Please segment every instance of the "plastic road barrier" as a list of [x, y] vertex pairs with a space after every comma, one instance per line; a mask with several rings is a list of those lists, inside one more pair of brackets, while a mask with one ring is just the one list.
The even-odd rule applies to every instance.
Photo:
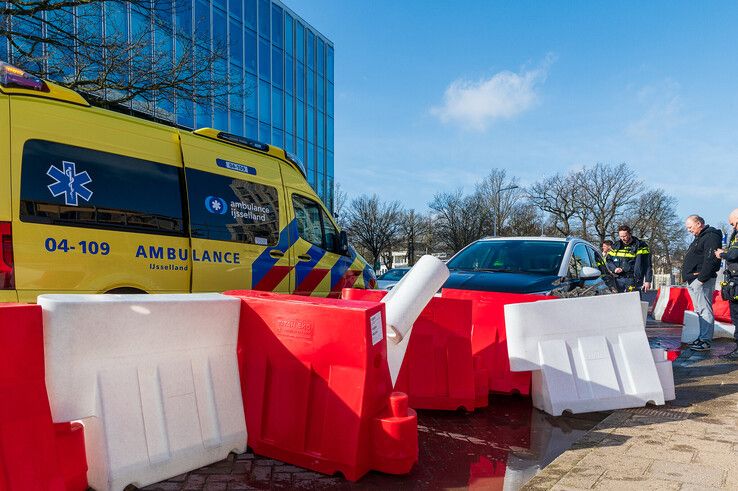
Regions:
[[141, 487], [223, 459], [232, 451], [243, 452], [246, 448], [246, 431], [239, 380], [236, 349], [240, 304], [236, 299], [218, 294], [177, 294], [173, 295], [41, 295], [37, 301], [43, 307], [48, 389], [54, 421], [61, 422], [85, 418], [85, 441], [89, 465], [88, 480], [96, 490], [123, 490], [129, 483]]
[[474, 356], [478, 361], [479, 369], [487, 371], [489, 391], [509, 394], [517, 392], [522, 395], [530, 395], [531, 374], [526, 372], [516, 373], [510, 370], [507, 345], [506, 325], [504, 313], [504, 305], [514, 303], [533, 302], [541, 300], [548, 300], [553, 298], [541, 295], [474, 291], [470, 290], [442, 289], [442, 298], [468, 299], [472, 301], [472, 351]]
[[389, 367], [392, 384], [395, 385], [407, 349], [410, 330], [417, 319], [430, 300], [448, 278], [450, 273], [445, 264], [434, 256], [424, 255], [381, 301], [386, 304], [386, 315], [388, 342], [387, 346]]
[[84, 437], [84, 428], [81, 423], [76, 422], [72, 423], [55, 423], [54, 425], [56, 440], [57, 454], [66, 486], [66, 490], [87, 490], [88, 486], [87, 477], [87, 466]]
[[407, 395], [392, 390], [387, 362], [384, 307], [381, 303], [289, 295], [252, 291], [229, 291], [242, 300], [238, 353], [249, 438], [249, 446], [257, 453], [327, 474], [341, 473], [349, 480], [357, 480], [371, 469], [393, 474], [403, 474], [410, 471], [418, 457], [417, 415], [408, 405]]
[[652, 355], [664, 394], [664, 401], [670, 401], [675, 399], [675, 386], [673, 374], [672, 361], [668, 359], [667, 353], [665, 349], [657, 348], [651, 350]]
[[[80, 453], [74, 442], [66, 445], [63, 436], [59, 437], [53, 424], [47, 395], [45, 379], [43, 333], [41, 308], [36, 305], [0, 304], [0, 491], [82, 491], [88, 487], [84, 477], [78, 481], [65, 479], [68, 473], [85, 467], [83, 450], [79, 461]], [[59, 455], [66, 452], [69, 460], [59, 461]]]
[[686, 287], [672, 287], [661, 287], [659, 291], [654, 309], [654, 317], [657, 321], [661, 321], [666, 323], [683, 324], [684, 314], [685, 310], [693, 310], [692, 300]]
[[714, 292], [713, 297], [713, 312], [715, 320], [727, 323], [733, 323], [730, 315], [730, 302], [721, 298], [720, 292], [719, 290]]
[[624, 294], [553, 300], [546, 302], [505, 305], [505, 314], [508, 330], [508, 347], [511, 370], [516, 371], [534, 370], [532, 381], [533, 406], [558, 417], [566, 410], [576, 413], [644, 406], [648, 403], [664, 404], [664, 395], [645, 332], [638, 291]]
[[[407, 350], [394, 389], [408, 394], [410, 407], [418, 409], [454, 410], [461, 408], [471, 411], [488, 404], [486, 372], [484, 376], [484, 397], [477, 403], [474, 366], [471, 350], [471, 301], [433, 297], [412, 326], [412, 335], [409, 340]], [[384, 291], [346, 288], [342, 292], [342, 299], [379, 301], [388, 293]]]
[[[689, 311], [685, 311], [684, 316], [684, 325], [682, 329], [681, 342], [684, 343], [690, 343], [696, 340], [699, 335], [699, 316], [695, 312]], [[715, 320], [714, 327], [713, 339], [720, 338], [734, 338], [735, 326], [731, 323], [725, 323]]]

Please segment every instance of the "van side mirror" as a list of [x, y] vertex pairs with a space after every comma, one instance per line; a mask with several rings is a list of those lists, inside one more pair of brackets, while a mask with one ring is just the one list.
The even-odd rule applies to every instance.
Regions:
[[345, 256], [349, 255], [349, 249], [347, 233], [344, 231], [340, 231], [339, 236], [338, 253]]

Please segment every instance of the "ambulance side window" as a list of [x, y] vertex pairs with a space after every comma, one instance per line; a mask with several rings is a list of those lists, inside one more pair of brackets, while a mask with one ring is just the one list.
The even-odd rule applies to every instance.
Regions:
[[42, 140], [27, 140], [23, 149], [19, 219], [25, 222], [165, 235], [185, 236], [187, 232], [183, 217], [182, 182], [181, 171], [178, 167], [111, 153]]
[[275, 187], [194, 169], [186, 169], [186, 175], [189, 201], [191, 233], [192, 237], [260, 245], [277, 245], [279, 238], [279, 202], [278, 193]]
[[305, 240], [325, 250], [333, 252], [337, 243], [338, 232], [327, 217], [321, 206], [317, 203], [305, 197], [298, 195], [293, 195], [292, 199], [296, 218], [299, 236]]

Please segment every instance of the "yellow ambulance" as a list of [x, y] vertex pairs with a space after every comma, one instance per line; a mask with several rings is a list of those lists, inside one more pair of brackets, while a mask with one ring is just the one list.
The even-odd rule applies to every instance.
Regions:
[[253, 289], [320, 296], [337, 296], [343, 287], [375, 288], [376, 280], [372, 267], [348, 244], [346, 237], [307, 182], [302, 164], [282, 149], [209, 128], [191, 132], [91, 106], [81, 95], [0, 62], [0, 302], [34, 302], [40, 293], [158, 293], [222, 291], [230, 289]]

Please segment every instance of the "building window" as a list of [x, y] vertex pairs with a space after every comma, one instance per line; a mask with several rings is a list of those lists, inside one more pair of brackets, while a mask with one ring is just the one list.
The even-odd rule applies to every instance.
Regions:
[[283, 62], [283, 51], [276, 47], [272, 47], [272, 84], [276, 87], [282, 88], [283, 86], [284, 65]]
[[262, 38], [259, 38], [259, 77], [265, 80], [270, 80], [270, 49], [269, 42]]
[[262, 80], [259, 83], [259, 120], [262, 122], [267, 122], [271, 121], [271, 109], [270, 107], [271, 103], [270, 99], [271, 95], [271, 89], [269, 84]]
[[285, 44], [284, 48], [287, 54], [287, 55], [293, 56], [293, 18], [289, 14], [285, 14]]
[[257, 28], [257, 13], [256, 0], [244, 0], [244, 24], [248, 27], [255, 31]]
[[250, 29], [246, 28], [244, 31], [245, 49], [245, 69], [255, 74], [257, 70], [257, 42], [256, 33]]
[[259, 0], [259, 8], [258, 15], [259, 27], [258, 31], [260, 36], [265, 38], [268, 40], [270, 36], [270, 0]]
[[276, 5], [272, 5], [272, 17], [271, 21], [272, 27], [272, 43], [276, 46], [283, 47], [283, 16], [282, 18], [283, 10]]

